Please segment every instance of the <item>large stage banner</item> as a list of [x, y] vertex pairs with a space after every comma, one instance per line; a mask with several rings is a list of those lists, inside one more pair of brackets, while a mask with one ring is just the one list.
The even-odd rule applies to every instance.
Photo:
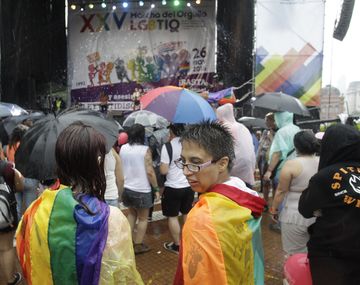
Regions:
[[176, 6], [172, 4], [162, 5], [158, 1], [155, 8], [151, 8], [149, 1], [144, 1], [145, 5], [141, 7], [137, 2], [129, 2], [129, 7], [123, 8], [119, 3], [115, 10], [109, 3], [104, 9], [99, 5], [90, 10], [86, 5], [84, 11], [68, 9], [68, 57], [69, 83], [71, 90], [71, 98], [73, 103], [81, 103], [89, 108], [98, 109], [100, 96], [107, 95], [109, 99], [109, 109], [120, 110], [133, 110], [132, 94], [138, 90], [145, 92], [156, 87], [168, 85], [185, 86], [194, 90], [202, 90], [212, 83], [212, 79], [215, 72], [215, 45], [216, 24], [215, 1], [204, 1], [199, 5], [188, 7], [183, 4]]
[[324, 19], [325, 0], [258, 0], [256, 6], [256, 52], [255, 75], [255, 91], [256, 95], [266, 92], [282, 92], [297, 97], [307, 106], [318, 106], [320, 102], [321, 78], [322, 74]]

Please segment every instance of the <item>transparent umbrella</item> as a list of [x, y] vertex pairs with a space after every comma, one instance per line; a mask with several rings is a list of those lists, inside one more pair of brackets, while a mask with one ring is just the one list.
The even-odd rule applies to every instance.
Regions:
[[3, 117], [16, 116], [28, 114], [28, 113], [26, 110], [15, 104], [9, 103], [0, 102], [0, 117]]
[[140, 124], [144, 126], [145, 127], [150, 127], [159, 129], [166, 128], [169, 124], [169, 123], [165, 118], [154, 113], [149, 111], [144, 110], [140, 110], [132, 113], [125, 119], [123, 123], [123, 127], [130, 127], [135, 124]]

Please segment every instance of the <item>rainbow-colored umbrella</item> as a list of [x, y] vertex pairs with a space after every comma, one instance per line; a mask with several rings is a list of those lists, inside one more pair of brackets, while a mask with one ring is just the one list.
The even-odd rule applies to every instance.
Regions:
[[203, 120], [216, 120], [216, 115], [210, 104], [198, 94], [190, 90], [183, 88], [172, 86], [164, 86], [152, 90], [147, 93], [140, 99], [141, 107], [142, 109], [150, 111], [162, 116], [172, 123], [186, 123], [188, 124], [197, 123]]

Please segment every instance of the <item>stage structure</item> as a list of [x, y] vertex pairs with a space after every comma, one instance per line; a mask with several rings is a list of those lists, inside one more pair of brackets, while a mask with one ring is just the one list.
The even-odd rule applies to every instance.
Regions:
[[321, 78], [322, 72], [323, 50], [324, 17], [325, 1], [321, 0], [290, 0], [286, 1], [280, 0], [269, 1], [265, 0], [258, 0], [256, 4], [256, 50], [255, 77], [255, 89], [256, 95], [266, 92], [283, 92], [298, 98], [307, 106], [318, 106], [320, 102]]
[[148, 1], [118, 2], [106, 2], [79, 4], [69, 3], [68, 16], [68, 76], [72, 102], [81, 103], [89, 108], [98, 109], [100, 94], [105, 93], [109, 98], [109, 110], [131, 111], [133, 107], [132, 95], [137, 89], [144, 92], [153, 88], [166, 85], [185, 86], [196, 91], [206, 89], [212, 82], [216, 69], [216, 1], [192, 1], [189, 6], [185, 1], [156, 1], [156, 5]]

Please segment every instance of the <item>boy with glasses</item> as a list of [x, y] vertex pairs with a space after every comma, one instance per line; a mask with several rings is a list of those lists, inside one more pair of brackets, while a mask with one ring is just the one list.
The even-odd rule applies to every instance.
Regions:
[[182, 232], [179, 263], [173, 284], [264, 284], [264, 273], [263, 256], [260, 227], [261, 217], [265, 201], [259, 197], [256, 192], [246, 187], [245, 183], [238, 178], [229, 175], [235, 157], [233, 139], [229, 131], [221, 123], [208, 121], [200, 124], [189, 126], [181, 137], [182, 150], [180, 159], [176, 161], [176, 165], [182, 169], [192, 189], [200, 194], [199, 200], [189, 213]]

